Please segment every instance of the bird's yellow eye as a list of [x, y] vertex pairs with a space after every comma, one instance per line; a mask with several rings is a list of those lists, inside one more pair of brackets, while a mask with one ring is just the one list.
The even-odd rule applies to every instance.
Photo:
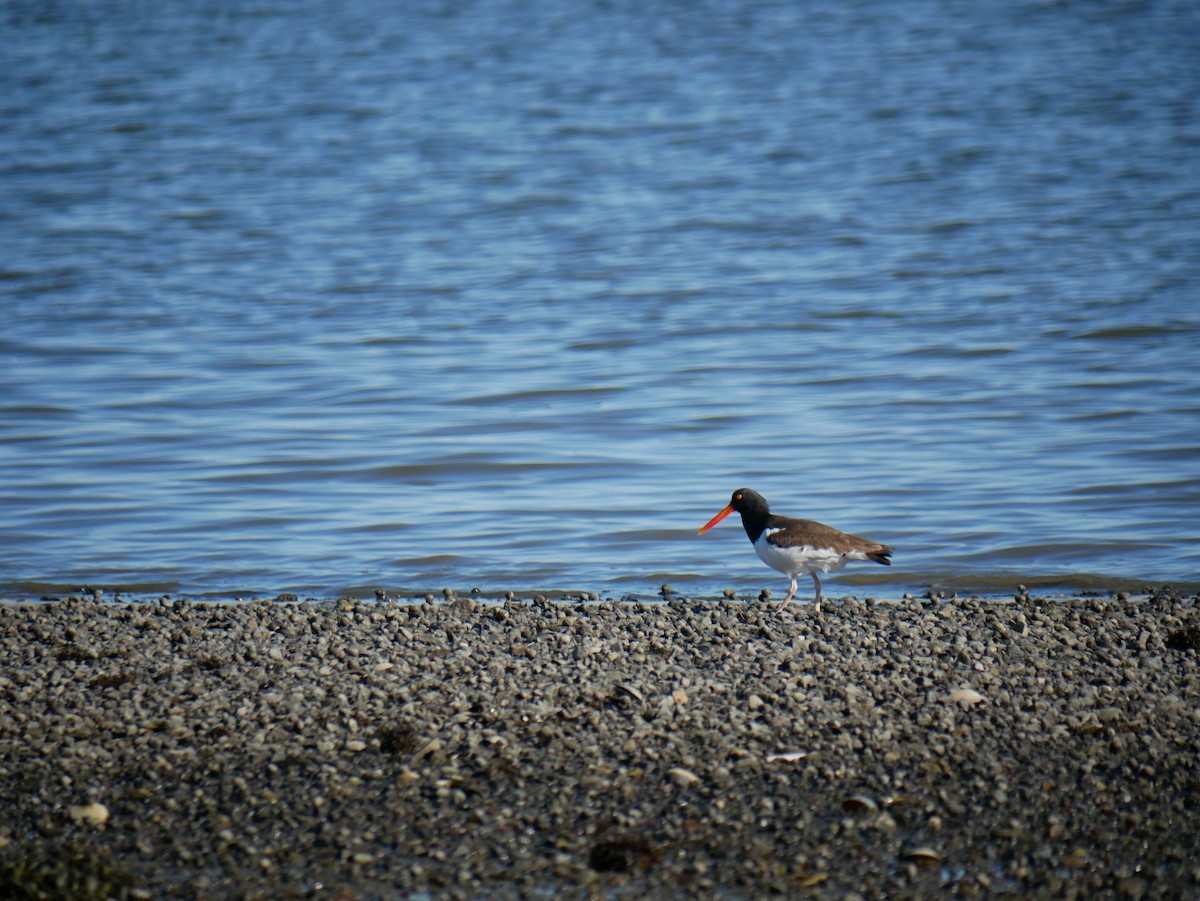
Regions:
[[735, 499], [739, 500], [743, 499], [743, 497], [740, 493], [736, 495], [735, 494]]

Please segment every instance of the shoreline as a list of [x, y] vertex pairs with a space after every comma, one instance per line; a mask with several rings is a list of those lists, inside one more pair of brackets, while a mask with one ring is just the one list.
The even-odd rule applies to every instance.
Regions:
[[[536, 587], [536, 579], [514, 587], [511, 580], [418, 586], [362, 583], [333, 586], [279, 587], [257, 586], [206, 588], [174, 582], [155, 584], [102, 579], [9, 581], [0, 587], [0, 603], [27, 602], [31, 603], [93, 598], [118, 603], [150, 603], [181, 598], [201, 603], [234, 603], [258, 601], [320, 601], [386, 599], [398, 602], [440, 601], [448, 597], [472, 597], [482, 600], [502, 601], [508, 599], [566, 601], [587, 600], [613, 602], [668, 599], [709, 600], [781, 598], [787, 586], [776, 579], [743, 579], [732, 584], [707, 582], [700, 585], [663, 575], [619, 586], [611, 584], [599, 590], [581, 588], [578, 583], [564, 587]], [[1024, 596], [1060, 599], [1104, 597], [1121, 600], [1161, 596], [1200, 596], [1200, 580], [1100, 576], [1088, 573], [1024, 574], [931, 577], [905, 573], [903, 581], [884, 579], [870, 572], [849, 571], [824, 587], [829, 600], [878, 599], [997, 600]], [[811, 585], [807, 592], [797, 592], [796, 602], [811, 600]]]
[[[680, 591], [664, 584], [660, 589], [641, 591], [601, 591], [558, 589], [494, 590], [479, 589], [395, 590], [374, 589], [322, 595], [287, 591], [244, 595], [179, 591], [155, 592], [128, 591], [116, 587], [84, 585], [70, 590], [0, 594], [0, 605], [16, 607], [95, 602], [118, 606], [171, 606], [177, 603], [201, 605], [371, 603], [414, 605], [472, 601], [482, 604], [525, 603], [604, 604], [670, 603], [754, 603], [776, 606], [785, 593], [766, 587], [745, 591], [726, 589], [721, 593]], [[1138, 587], [1110, 587], [1083, 590], [1053, 585], [1041, 585], [1031, 579], [1030, 586], [1015, 584], [1011, 589], [992, 591], [969, 591], [935, 587], [886, 592], [841, 591], [823, 596], [823, 604], [985, 603], [1026, 602], [1048, 603], [1099, 600], [1134, 603], [1167, 599], [1183, 601], [1191, 597], [1200, 604], [1200, 583], [1137, 583]], [[812, 606], [811, 596], [796, 595], [788, 609]]]
[[106, 890], [89, 897], [591, 897], [909, 897], [942, 894], [1193, 896], [1200, 890], [1200, 758], [1200, 604], [1164, 594], [1118, 600], [1111, 597], [871, 601], [827, 598], [818, 617], [809, 603], [724, 599], [503, 601], [461, 596], [429, 602], [303, 601], [120, 603], [87, 599], [0, 605], [0, 800], [8, 814], [0, 828], [0, 896], [42, 881], [79, 879]]

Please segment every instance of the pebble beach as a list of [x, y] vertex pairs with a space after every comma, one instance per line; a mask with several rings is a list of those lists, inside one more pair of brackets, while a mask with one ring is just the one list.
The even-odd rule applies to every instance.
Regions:
[[803, 602], [782, 610], [758, 599], [499, 600], [453, 595], [431, 601], [254, 601], [217, 605], [174, 598], [131, 604], [81, 597], [0, 607], [0, 898], [868, 898], [965, 897], [1194, 898], [1200, 895], [1200, 615], [1197, 600], [1164, 590], [1133, 597], [863, 600], [827, 598], [819, 615]]

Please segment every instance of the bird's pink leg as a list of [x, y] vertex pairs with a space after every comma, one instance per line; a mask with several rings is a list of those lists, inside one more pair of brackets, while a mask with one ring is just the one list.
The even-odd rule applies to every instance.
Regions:
[[816, 588], [815, 601], [815, 612], [820, 613], [821, 591], [821, 584], [816, 572], [815, 571], [811, 573]]
[[790, 584], [789, 592], [782, 602], [778, 605], [781, 610], [792, 598], [797, 588], [797, 582], [796, 578], [792, 578]]

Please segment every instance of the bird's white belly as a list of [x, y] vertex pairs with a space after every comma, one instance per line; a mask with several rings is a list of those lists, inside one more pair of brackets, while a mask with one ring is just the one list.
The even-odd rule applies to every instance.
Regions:
[[794, 578], [801, 573], [832, 572], [842, 568], [851, 559], [855, 559], [854, 554], [843, 555], [829, 549], [807, 546], [779, 547], [770, 543], [767, 539], [770, 532], [764, 532], [753, 545], [760, 559], [767, 565]]

